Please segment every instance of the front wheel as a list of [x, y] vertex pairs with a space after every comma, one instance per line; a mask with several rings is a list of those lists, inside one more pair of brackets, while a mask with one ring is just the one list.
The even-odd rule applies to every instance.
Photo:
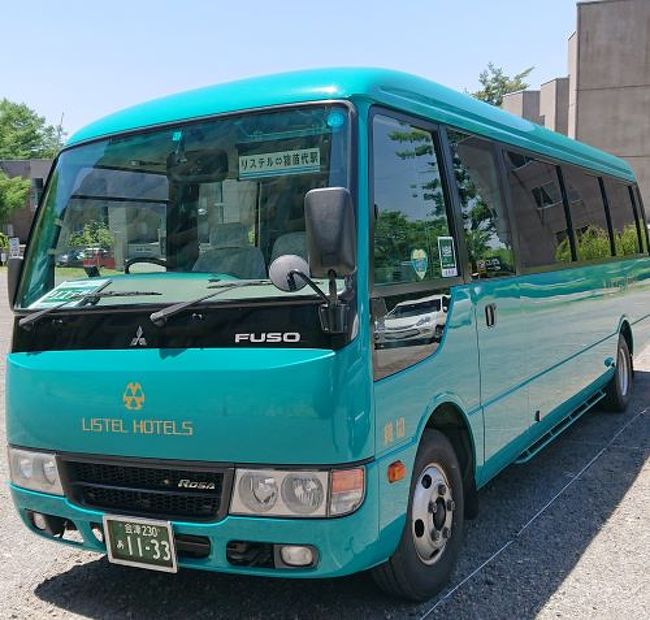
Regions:
[[623, 335], [619, 335], [615, 366], [615, 373], [606, 388], [606, 395], [603, 401], [604, 408], [613, 412], [624, 412], [628, 405], [632, 395], [633, 365], [632, 359], [627, 341]]
[[429, 599], [439, 592], [447, 582], [458, 555], [462, 537], [464, 506], [462, 478], [457, 457], [449, 440], [439, 431], [431, 429], [425, 431], [417, 454], [411, 483], [406, 522], [398, 548], [387, 562], [373, 569], [372, 576], [381, 589], [398, 597], [416, 601]]

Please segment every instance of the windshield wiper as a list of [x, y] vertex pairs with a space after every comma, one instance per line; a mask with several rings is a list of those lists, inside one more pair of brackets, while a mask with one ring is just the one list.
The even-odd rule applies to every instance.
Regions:
[[[83, 294], [75, 295], [61, 303], [30, 314], [20, 319], [17, 325], [27, 331], [31, 330], [38, 321], [52, 312], [60, 309], [73, 302], [80, 301], [78, 308], [87, 305], [85, 304], [95, 302], [102, 298], [160, 295], [163, 293], [152, 291], [102, 291], [102, 289]], [[108, 286], [111, 282], [107, 282], [102, 288]]]
[[192, 300], [177, 303], [173, 304], [151, 314], [150, 319], [154, 325], [160, 327], [164, 326], [171, 317], [182, 312], [187, 309], [224, 293], [235, 288], [264, 284], [268, 284], [271, 280], [265, 279], [260, 280], [232, 281], [219, 282], [207, 288], [210, 289], [220, 289], [215, 291], [201, 296]]

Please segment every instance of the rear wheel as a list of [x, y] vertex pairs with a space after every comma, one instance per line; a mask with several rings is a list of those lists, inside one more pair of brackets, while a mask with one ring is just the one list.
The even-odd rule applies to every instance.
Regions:
[[619, 335], [615, 366], [615, 373], [606, 389], [606, 396], [603, 402], [604, 408], [610, 411], [617, 412], [625, 412], [631, 398], [633, 385], [633, 366], [632, 359], [627, 341], [623, 335]]
[[411, 600], [420, 601], [431, 598], [445, 586], [457, 558], [462, 536], [464, 507], [462, 478], [457, 457], [450, 442], [443, 434], [435, 430], [426, 430], [417, 453], [411, 484], [406, 523], [398, 548], [388, 561], [372, 570], [373, 578], [380, 588], [393, 595]]

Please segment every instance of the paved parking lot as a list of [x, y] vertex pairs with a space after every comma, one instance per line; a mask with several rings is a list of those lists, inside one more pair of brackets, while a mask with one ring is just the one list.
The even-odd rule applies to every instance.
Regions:
[[[184, 570], [176, 576], [110, 565], [103, 557], [51, 543], [28, 533], [15, 515], [5, 484], [0, 490], [0, 616], [14, 618], [66, 617], [129, 618], [426, 618], [563, 618], [650, 618], [650, 396], [650, 348], [637, 357], [636, 393], [630, 410], [622, 416], [595, 411], [588, 414], [528, 465], [511, 467], [480, 492], [481, 516], [468, 524], [463, 552], [449, 588], [442, 596], [422, 605], [407, 605], [380, 595], [366, 575], [318, 581], [295, 581], [237, 577]], [[4, 355], [10, 338], [10, 314], [4, 302], [5, 276], [0, 272], [0, 373], [4, 382]], [[2, 478], [7, 479], [6, 459], [0, 459]], [[4, 444], [4, 412], [2, 408], [1, 440]]]

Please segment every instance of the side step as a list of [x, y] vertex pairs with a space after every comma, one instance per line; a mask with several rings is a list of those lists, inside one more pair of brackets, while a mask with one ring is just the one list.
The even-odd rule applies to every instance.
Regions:
[[548, 431], [523, 452], [520, 455], [514, 462], [517, 464], [523, 464], [528, 462], [559, 435], [569, 427], [598, 402], [605, 397], [605, 390], [599, 390], [593, 394], [585, 401], [564, 418], [555, 426]]

